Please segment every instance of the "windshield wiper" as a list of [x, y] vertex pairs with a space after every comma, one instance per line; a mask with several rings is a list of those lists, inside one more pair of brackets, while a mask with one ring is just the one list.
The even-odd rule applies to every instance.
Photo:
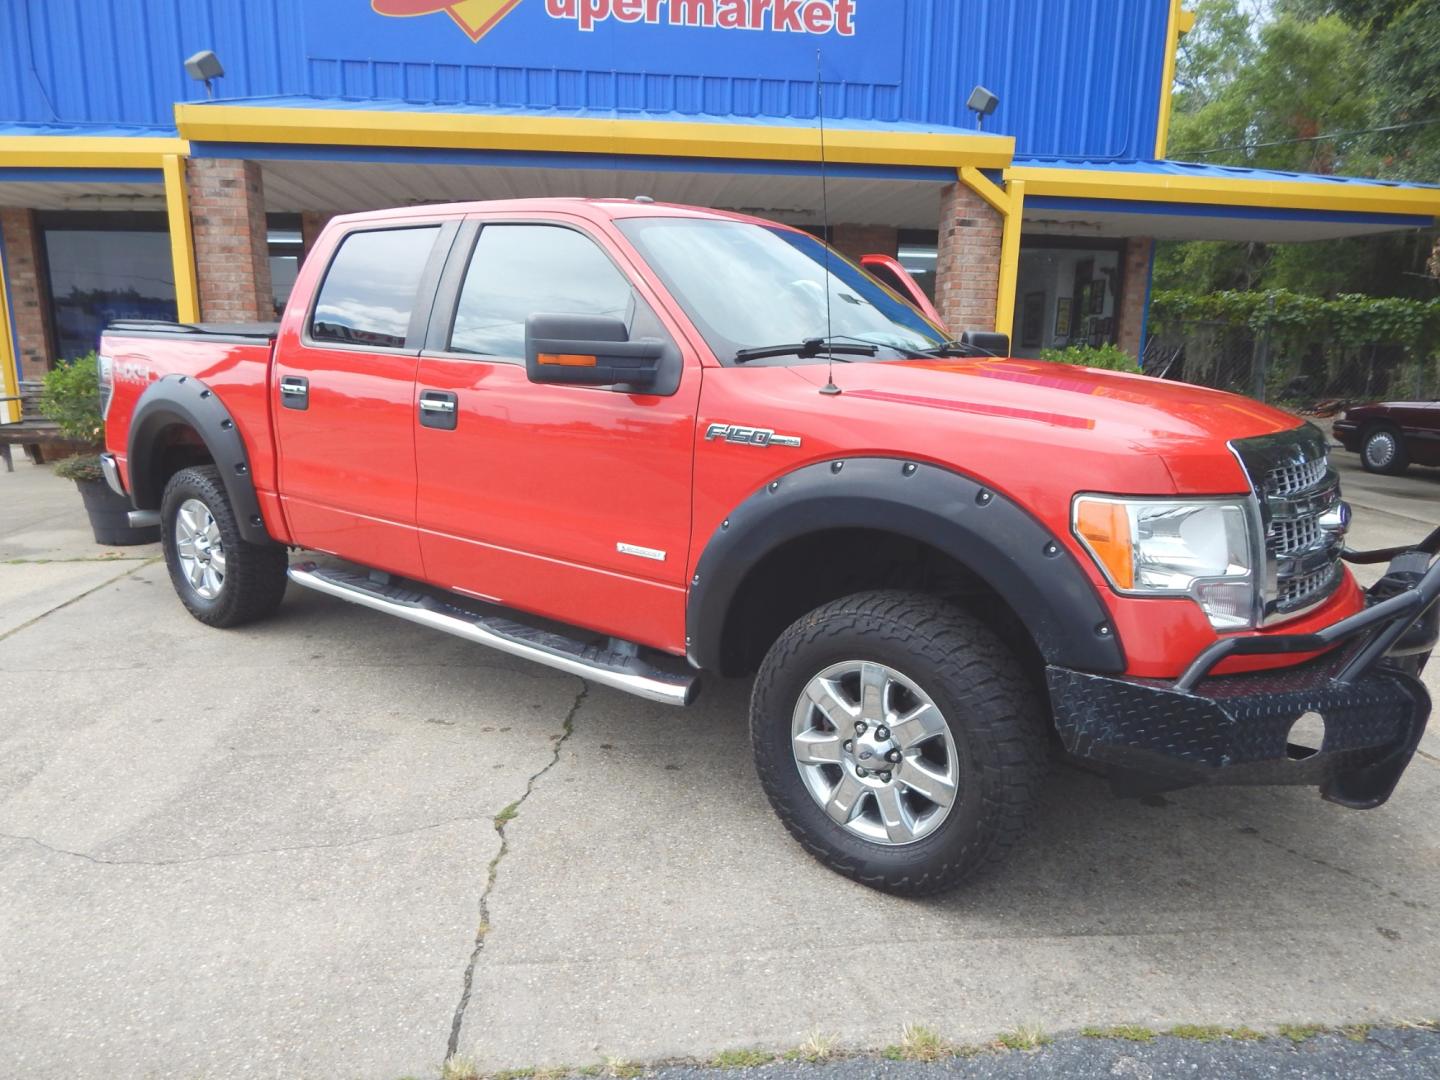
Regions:
[[798, 343], [742, 349], [737, 351], [734, 358], [735, 364], [743, 364], [754, 360], [793, 355], [803, 359], [815, 358], [825, 355], [841, 358], [849, 356], [876, 356], [879, 350], [876, 345], [840, 345], [819, 336]]

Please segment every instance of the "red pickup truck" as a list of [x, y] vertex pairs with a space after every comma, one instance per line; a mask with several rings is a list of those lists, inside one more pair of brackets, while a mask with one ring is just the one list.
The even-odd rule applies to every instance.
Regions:
[[[1387, 800], [1422, 735], [1430, 704], [1417, 675], [1436, 639], [1440, 530], [1409, 550], [1348, 552], [1347, 514], [1319, 432], [1288, 414], [1220, 392], [1133, 376], [1007, 358], [1004, 336], [971, 334], [959, 339], [807, 233], [752, 218], [638, 200], [537, 200], [405, 209], [335, 218], [305, 263], [278, 326], [117, 323], [102, 338], [109, 482], [133, 500], [135, 522], [159, 522], [173, 586], [196, 619], [225, 628], [274, 613], [289, 581], [661, 702], [690, 703], [702, 674], [755, 677], [750, 720], [758, 774], [783, 823], [819, 860], [868, 885], [910, 895], [945, 889], [1013, 848], [1037, 799], [1054, 744], [1104, 770], [1128, 793], [1212, 783], [1308, 784], [1341, 805], [1370, 808]], [[1362, 593], [1342, 558], [1391, 562], [1381, 585]], [[290, 557], [290, 548], [330, 554], [323, 565]]]

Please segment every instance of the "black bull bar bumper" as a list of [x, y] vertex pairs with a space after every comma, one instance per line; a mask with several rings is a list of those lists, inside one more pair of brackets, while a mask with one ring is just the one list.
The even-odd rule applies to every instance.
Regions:
[[[1204, 650], [1177, 681], [1101, 676], [1051, 666], [1046, 673], [1058, 728], [1067, 750], [1104, 768], [1123, 791], [1152, 792], [1205, 784], [1317, 786], [1325, 799], [1354, 808], [1378, 807], [1389, 798], [1419, 744], [1430, 712], [1430, 698], [1417, 676], [1440, 634], [1440, 561], [1430, 564], [1440, 545], [1440, 528], [1416, 548], [1344, 553], [1349, 562], [1390, 564], [1385, 577], [1368, 591], [1365, 610], [1312, 634], [1227, 637]], [[1250, 674], [1211, 676], [1212, 669], [1228, 656], [1320, 652], [1326, 654], [1298, 666]], [[1292, 743], [1291, 731], [1302, 718], [1312, 729], [1324, 726], [1318, 746]]]

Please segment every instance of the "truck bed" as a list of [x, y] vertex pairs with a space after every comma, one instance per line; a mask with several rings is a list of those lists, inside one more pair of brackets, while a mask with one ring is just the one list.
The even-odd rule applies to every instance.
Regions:
[[233, 323], [186, 323], [161, 320], [117, 320], [108, 325], [105, 334], [147, 337], [167, 336], [190, 337], [194, 339], [269, 345], [278, 334], [279, 322]]

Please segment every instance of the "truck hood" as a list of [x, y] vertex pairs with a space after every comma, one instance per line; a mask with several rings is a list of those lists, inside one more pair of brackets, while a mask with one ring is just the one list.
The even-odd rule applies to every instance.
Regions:
[[[1146, 376], [1027, 360], [987, 359], [916, 360], [835, 365], [835, 381], [855, 406], [863, 400], [970, 416], [965, 428], [976, 429], [1002, 421], [1013, 438], [1062, 449], [1069, 447], [1158, 456], [1165, 463], [1179, 491], [1237, 490], [1238, 465], [1226, 444], [1231, 440], [1292, 430], [1302, 423], [1299, 418], [1246, 397]], [[827, 380], [825, 366], [805, 366], [790, 369], [819, 387]]]

